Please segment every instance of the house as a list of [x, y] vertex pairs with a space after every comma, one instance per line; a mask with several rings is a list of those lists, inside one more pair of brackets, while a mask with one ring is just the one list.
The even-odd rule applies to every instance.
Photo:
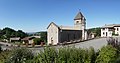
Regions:
[[101, 28], [101, 37], [112, 37], [113, 35], [120, 36], [120, 24], [108, 24], [110, 25], [106, 25], [102, 27]]
[[10, 42], [18, 42], [22, 39], [19, 37], [12, 37], [11, 39], [10, 37]]
[[23, 44], [27, 43], [30, 44], [31, 44], [35, 41], [33, 39], [36, 37], [26, 37], [20, 40], [24, 41], [23, 42]]
[[56, 45], [60, 43], [66, 42], [70, 42], [72, 39], [72, 41], [77, 40], [82, 40], [80, 41], [85, 40], [87, 40], [86, 36], [87, 38], [86, 24], [86, 20], [82, 13], [81, 12], [77, 12], [79, 13], [75, 16], [74, 21], [74, 26], [59, 26], [57, 25], [53, 22], [51, 22], [47, 28], [47, 43], [52, 45]]

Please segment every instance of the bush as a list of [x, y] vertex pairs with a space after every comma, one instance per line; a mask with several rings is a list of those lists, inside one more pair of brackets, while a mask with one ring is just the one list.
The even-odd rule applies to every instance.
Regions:
[[110, 45], [102, 47], [100, 51], [98, 57], [97, 55], [96, 63], [110, 63], [114, 62], [117, 56], [117, 49]]
[[94, 63], [96, 58], [96, 54], [93, 48], [89, 49], [91, 50], [86, 50], [78, 48], [72, 47], [65, 47], [57, 49], [56, 49], [52, 47], [46, 47], [43, 52], [42, 50], [38, 55], [39, 56], [34, 57], [33, 61], [32, 59], [33, 63]]
[[115, 32], [113, 32], [112, 35], [114, 36], [118, 36], [120, 34], [115, 34]]
[[34, 41], [35, 44], [40, 45], [42, 41], [43, 42], [44, 41], [40, 38], [35, 38]]
[[0, 63], [5, 63], [5, 61], [8, 57], [11, 52], [12, 51], [2, 51], [0, 54]]
[[33, 55], [32, 51], [24, 48], [18, 48], [14, 50], [13, 51], [8, 58], [7, 57], [6, 63], [24, 63], [28, 61], [33, 59]]

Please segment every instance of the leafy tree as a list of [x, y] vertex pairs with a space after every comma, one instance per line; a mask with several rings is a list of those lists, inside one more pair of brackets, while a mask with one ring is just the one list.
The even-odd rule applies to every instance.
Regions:
[[27, 36], [27, 34], [21, 30], [18, 30], [16, 33], [17, 38], [18, 37], [21, 37], [22, 38]]

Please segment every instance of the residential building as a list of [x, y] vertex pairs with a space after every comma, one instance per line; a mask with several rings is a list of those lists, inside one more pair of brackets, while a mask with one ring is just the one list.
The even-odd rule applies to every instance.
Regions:
[[20, 42], [21, 38], [19, 37], [12, 37], [11, 39], [10, 37], [10, 42]]
[[101, 28], [101, 37], [112, 37], [113, 35], [120, 36], [120, 24], [108, 24], [110, 25], [106, 25], [102, 27]]
[[24, 41], [23, 42], [23, 44], [27, 44], [25, 43], [31, 44], [35, 41], [33, 39], [36, 37], [26, 37], [20, 40]]

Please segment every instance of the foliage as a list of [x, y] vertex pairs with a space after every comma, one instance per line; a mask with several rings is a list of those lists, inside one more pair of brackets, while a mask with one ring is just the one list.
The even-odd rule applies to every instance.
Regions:
[[114, 63], [120, 63], [120, 41], [119, 43], [118, 38], [115, 38], [111, 37], [107, 39], [108, 45], [110, 45], [117, 49], [117, 56], [116, 54], [117, 58]]
[[101, 35], [101, 28], [92, 28], [87, 30], [88, 32], [88, 34], [93, 33], [95, 33], [95, 37], [99, 36], [98, 37]]
[[47, 32], [38, 32], [35, 34], [39, 34], [41, 38], [44, 42], [47, 42]]
[[7, 57], [6, 63], [25, 63], [32, 59], [33, 59], [33, 55], [32, 51], [24, 48], [18, 48], [14, 50], [13, 51], [8, 58]]
[[89, 49], [91, 50], [86, 50], [78, 48], [72, 47], [65, 47], [57, 49], [56, 49], [53, 47], [46, 47], [43, 52], [42, 50], [38, 55], [39, 56], [34, 57], [33, 62], [34, 63], [94, 63], [96, 58], [96, 54], [93, 48]]
[[100, 51], [98, 57], [97, 55], [96, 63], [113, 63], [117, 57], [117, 49], [110, 45], [102, 47]]
[[115, 32], [113, 32], [112, 35], [114, 36], [118, 36], [120, 34], [115, 34]]
[[41, 41], [42, 42], [44, 41], [40, 38], [34, 38], [34, 42], [35, 44], [40, 45]]
[[11, 52], [12, 51], [3, 51], [1, 52], [0, 53], [0, 63], [5, 63], [6, 60]]
[[3, 39], [9, 39], [11, 37], [21, 37], [22, 38], [27, 36], [27, 34], [21, 30], [16, 31], [13, 29], [7, 27], [5, 28], [4, 29], [0, 31], [0, 38]]

